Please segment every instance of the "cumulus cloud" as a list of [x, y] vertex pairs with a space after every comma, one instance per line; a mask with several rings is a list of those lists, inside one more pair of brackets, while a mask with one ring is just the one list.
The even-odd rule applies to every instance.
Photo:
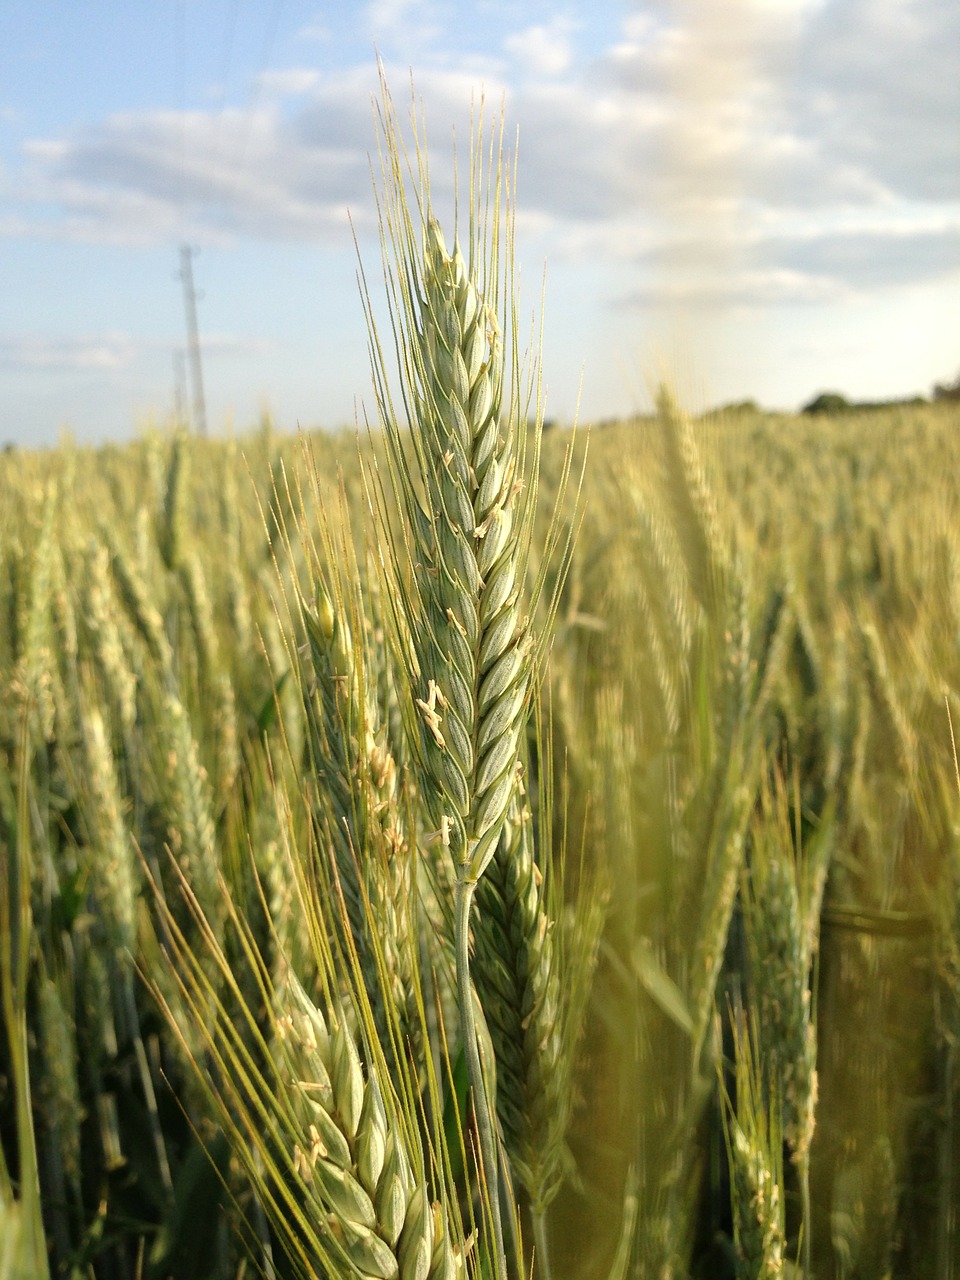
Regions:
[[[591, 58], [574, 58], [578, 29], [566, 17], [516, 30], [483, 63], [486, 100], [497, 105], [505, 92], [509, 125], [519, 124], [521, 224], [563, 256], [622, 266], [638, 276], [619, 297], [649, 298], [651, 291], [695, 295], [720, 297], [726, 278], [731, 300], [756, 303], [928, 279], [957, 265], [960, 228], [960, 82], [955, 63], [960, 41], [960, 7], [952, 0], [905, 0], [896, 6], [868, 0], [736, 0], [701, 13], [695, 26], [689, 8], [663, 0], [630, 12], [607, 47]], [[347, 210], [361, 229], [374, 221], [369, 172], [376, 79], [370, 66], [327, 72], [297, 65], [263, 75], [254, 110], [119, 113], [71, 134], [29, 141], [15, 195], [9, 179], [0, 232], [157, 243], [185, 233], [215, 242], [243, 236], [311, 242], [347, 238]], [[440, 0], [377, 0], [364, 11], [367, 25], [385, 32], [413, 27], [416, 44], [435, 51], [415, 73], [434, 159], [431, 170], [438, 202], [453, 199], [448, 140], [454, 122], [461, 140], [469, 129], [470, 105], [482, 86], [474, 69], [441, 44]], [[868, 234], [843, 225], [852, 210], [884, 215]], [[936, 212], [936, 227], [919, 214]]]
[[[137, 243], [165, 241], [185, 226], [213, 241], [236, 235], [281, 239], [321, 240], [333, 227], [346, 228], [345, 206], [368, 201], [369, 181], [366, 157], [353, 146], [329, 134], [319, 140], [289, 121], [271, 104], [251, 112], [227, 111], [219, 113], [154, 111], [113, 115], [97, 126], [63, 139], [34, 142], [25, 150], [29, 165], [26, 192], [33, 202], [51, 204], [61, 209], [61, 228], [68, 237]], [[50, 231], [49, 221], [37, 229]]]

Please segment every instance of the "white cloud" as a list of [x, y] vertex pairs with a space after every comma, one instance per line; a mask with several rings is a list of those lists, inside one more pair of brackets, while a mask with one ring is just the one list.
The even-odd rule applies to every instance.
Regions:
[[[0, 370], [45, 372], [52, 373], [118, 375], [135, 367], [142, 358], [169, 353], [168, 340], [136, 339], [123, 331], [107, 331], [73, 336], [41, 336], [33, 334], [0, 335]], [[277, 344], [264, 338], [221, 331], [203, 331], [201, 344], [204, 360], [247, 360], [269, 354]]]
[[134, 358], [135, 346], [128, 335], [120, 332], [64, 338], [37, 337], [26, 335], [7, 337], [0, 336], [0, 367], [8, 369], [83, 372], [117, 372], [130, 366]]
[[504, 42], [504, 48], [514, 61], [522, 77], [555, 77], [569, 70], [573, 60], [573, 39], [577, 26], [568, 18], [561, 16], [549, 23], [532, 25], [507, 37]]
[[784, 304], [809, 304], [839, 301], [849, 296], [849, 291], [832, 277], [781, 267], [742, 270], [704, 269], [685, 271], [674, 267], [669, 273], [657, 276], [643, 286], [627, 292], [618, 299], [620, 305], [646, 309], [672, 309], [741, 308], [752, 309]]
[[374, 0], [365, 7], [365, 25], [370, 36], [381, 50], [390, 40], [399, 39], [407, 50], [423, 49], [442, 36], [445, 24], [439, 19], [433, 0]]
[[[652, 7], [629, 14], [616, 40], [591, 63], [573, 62], [575, 25], [565, 17], [514, 32], [502, 44], [514, 63], [488, 61], [485, 83], [447, 47], [416, 73], [415, 89], [426, 115], [435, 196], [442, 209], [452, 201], [449, 140], [454, 123], [461, 141], [469, 129], [470, 103], [483, 90], [495, 108], [506, 91], [508, 134], [519, 124], [521, 227], [565, 261], [591, 261], [615, 271], [676, 270], [678, 294], [696, 292], [682, 277], [685, 259], [712, 274], [703, 290], [719, 297], [725, 272], [732, 298], [822, 297], [825, 290], [868, 289], [950, 270], [960, 203], [960, 78], [944, 76], [960, 43], [960, 7], [950, 0], [876, 7], [867, 0], [732, 0], [740, 25], [709, 15], [693, 26], [681, 5]], [[367, 66], [322, 74], [310, 67], [292, 67], [265, 75], [256, 110], [145, 111], [114, 115], [77, 133], [27, 142], [22, 175], [5, 175], [0, 232], [150, 244], [190, 235], [211, 244], [239, 237], [348, 244], [347, 209], [361, 230], [374, 222], [368, 156], [376, 151], [370, 97], [376, 90], [376, 71]], [[408, 24], [425, 40], [439, 12], [434, 2], [379, 0], [365, 11], [369, 24], [394, 29]], [[391, 76], [401, 117], [407, 112], [406, 68]], [[872, 218], [876, 233], [858, 242], [843, 227]], [[653, 283], [621, 281], [625, 291], [648, 297]]]

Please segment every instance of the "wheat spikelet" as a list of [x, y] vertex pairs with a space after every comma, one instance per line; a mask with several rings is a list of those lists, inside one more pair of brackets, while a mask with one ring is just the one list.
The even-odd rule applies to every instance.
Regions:
[[[811, 995], [808, 983], [811, 959], [802, 927], [800, 902], [790, 850], [781, 852], [775, 843], [777, 836], [755, 835], [753, 857], [744, 895], [745, 917], [752, 984], [752, 1002], [757, 1016], [764, 1061], [777, 1082], [783, 1117], [783, 1135], [797, 1164], [806, 1160], [814, 1132], [817, 1092], [816, 1033], [811, 1014]], [[760, 854], [757, 844], [764, 839], [768, 847]]]
[[[242, 997], [226, 1008], [208, 974], [211, 963], [220, 975], [219, 983], [234, 999], [240, 995], [237, 980], [216, 934], [191, 896], [190, 904], [202, 943], [199, 949], [188, 947], [180, 929], [170, 916], [171, 953], [186, 1015], [218, 1069], [215, 1076], [194, 1063], [234, 1153], [248, 1173], [297, 1276], [334, 1275], [369, 1280], [457, 1280], [467, 1250], [458, 1219], [450, 1214], [444, 1199], [433, 1194], [413, 1114], [399, 1103], [368, 1023], [360, 1016], [370, 1054], [364, 1066], [352, 1026], [355, 1018], [330, 996], [315, 1002], [286, 963], [275, 987], [269, 980], [246, 923], [232, 910], [229, 918], [239, 932], [240, 950], [252, 964], [260, 990], [256, 1003], [267, 1006], [267, 1026], [261, 1029], [256, 1010]], [[323, 990], [334, 986], [331, 954], [318, 953]], [[319, 933], [313, 940], [326, 947]]]
[[814, 957], [819, 947], [820, 917], [833, 836], [833, 801], [826, 803], [818, 828], [800, 844], [800, 784], [797, 778], [792, 804], [796, 812], [797, 832], [791, 831], [791, 800], [779, 773], [771, 780], [763, 778], [758, 809], [752, 825], [749, 865], [744, 874], [741, 897], [748, 964], [750, 1007], [756, 1022], [754, 1037], [759, 1058], [764, 1064], [768, 1111], [777, 1110], [777, 1125], [799, 1175], [804, 1263], [807, 1273], [811, 1267], [813, 1219], [810, 1196], [810, 1152], [815, 1130], [818, 1095], [818, 1057], [817, 1022], [813, 1012], [812, 975]]
[[[380, 209], [385, 276], [409, 438], [402, 435], [368, 293], [366, 300], [379, 417], [386, 434], [389, 471], [403, 533], [392, 533], [382, 490], [380, 512], [396, 653], [405, 664], [409, 698], [404, 717], [413, 749], [417, 786], [436, 834], [456, 873], [453, 914], [458, 1007], [487, 1192], [497, 1280], [505, 1280], [506, 1266], [498, 1188], [499, 1158], [479, 1049], [468, 949], [469, 920], [475, 887], [493, 856], [516, 790], [520, 743], [529, 708], [537, 639], [521, 607], [535, 510], [542, 424], [539, 403], [529, 432], [515, 340], [512, 219], [503, 220], [503, 151], [494, 143], [486, 171], [478, 143], [472, 154], [467, 247], [462, 251], [458, 234], [449, 250], [431, 204], [426, 157], [417, 136], [419, 171], [418, 214], [414, 218], [404, 190], [402, 147], [388, 94], [383, 87]], [[535, 602], [543, 582], [542, 567], [532, 594]], [[500, 312], [501, 271], [507, 296]]]

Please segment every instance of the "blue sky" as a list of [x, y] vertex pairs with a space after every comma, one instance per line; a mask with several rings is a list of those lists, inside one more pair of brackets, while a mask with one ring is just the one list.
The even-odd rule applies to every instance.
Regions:
[[186, 327], [178, 272], [181, 243], [197, 247], [194, 265], [210, 431], [245, 430], [267, 409], [281, 428], [348, 425], [372, 395], [350, 213], [373, 281], [379, 266], [369, 168], [379, 52], [397, 103], [405, 110], [411, 73], [424, 109], [436, 188], [449, 188], [452, 129], [466, 137], [472, 94], [505, 105], [508, 133], [519, 132], [518, 246], [524, 308], [537, 309], [544, 279], [544, 379], [548, 416], [596, 418], [642, 410], [663, 375], [695, 406], [748, 397], [790, 409], [824, 388], [867, 399], [923, 393], [960, 373], [960, 6], [953, 0], [662, 0], [568, 4], [490, 0], [327, 0], [5, 0], [0, 9], [0, 443], [53, 444], [66, 427], [80, 442], [119, 439], [171, 418]]

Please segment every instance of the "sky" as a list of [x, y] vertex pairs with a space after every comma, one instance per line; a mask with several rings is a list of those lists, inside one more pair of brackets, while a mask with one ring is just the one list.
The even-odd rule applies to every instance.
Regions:
[[504, 108], [507, 137], [518, 140], [516, 216], [521, 315], [542, 319], [544, 408], [548, 418], [593, 420], [642, 412], [664, 378], [692, 408], [751, 398], [770, 408], [794, 409], [823, 389], [866, 400], [925, 394], [960, 375], [960, 4], [955, 0], [633, 0], [568, 4], [535, 0], [84, 0], [4, 0], [0, 8], [0, 445], [121, 440], [192, 409], [180, 246], [191, 246], [209, 433], [249, 430], [266, 412], [280, 429], [350, 426], [373, 407], [365, 321], [357, 281], [358, 253], [379, 306], [380, 259], [371, 173], [379, 59], [402, 118], [414, 94], [425, 121], [438, 208], [452, 188], [455, 134], [465, 154], [472, 108], [482, 97], [491, 120]]

